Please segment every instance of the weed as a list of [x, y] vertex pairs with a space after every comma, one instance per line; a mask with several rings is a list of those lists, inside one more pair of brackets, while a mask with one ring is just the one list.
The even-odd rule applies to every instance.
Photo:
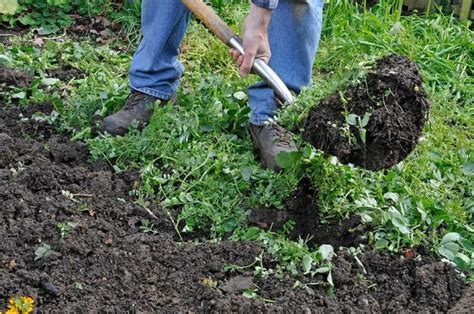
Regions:
[[156, 234], [159, 232], [154, 229], [154, 224], [153, 224], [147, 219], [142, 219], [140, 222], [141, 224], [139, 228], [144, 233], [152, 234]]
[[357, 128], [359, 132], [359, 137], [363, 144], [366, 144], [366, 131], [365, 127], [366, 127], [369, 121], [371, 114], [367, 112], [362, 118], [355, 114], [349, 113], [346, 117], [346, 121], [350, 127], [351, 126], [352, 126]]
[[71, 231], [79, 225], [78, 223], [74, 222], [66, 222], [62, 223], [58, 223], [57, 226], [57, 227], [60, 233], [61, 239], [63, 239], [67, 237]]
[[256, 299], [258, 296], [258, 289], [256, 288], [250, 288], [245, 290], [242, 295], [247, 298], [250, 299]]
[[102, 0], [42, 0], [38, 1], [30, 0], [20, 0], [16, 9], [14, 15], [1, 15], [0, 21], [9, 23], [13, 25], [17, 23], [37, 29], [39, 35], [46, 35], [58, 32], [61, 29], [66, 28], [72, 25], [73, 21], [71, 14], [76, 13], [90, 16], [98, 14], [103, 6], [108, 1]]
[[36, 249], [35, 254], [35, 261], [36, 261], [43, 258], [48, 256], [52, 253], [52, 249], [51, 246], [45, 243], [44, 243]]
[[13, 297], [9, 299], [8, 304], [8, 308], [5, 313], [5, 314], [16, 313], [27, 314], [32, 313], [35, 309], [35, 302], [33, 298], [25, 296], [20, 296], [22, 297]]

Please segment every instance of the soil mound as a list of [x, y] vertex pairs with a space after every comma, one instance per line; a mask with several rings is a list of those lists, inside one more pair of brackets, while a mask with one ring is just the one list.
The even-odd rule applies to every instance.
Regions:
[[[275, 286], [275, 282], [259, 279], [256, 284], [261, 287], [262, 297], [272, 300], [284, 300], [286, 309], [305, 311], [309, 309], [333, 313], [371, 313], [394, 312], [418, 312], [435, 313], [448, 311], [462, 294], [466, 284], [458, 280], [458, 275], [452, 267], [431, 258], [425, 257], [419, 261], [385, 253], [377, 252], [368, 252], [360, 254], [356, 257], [346, 252], [339, 252], [338, 256], [334, 262], [335, 266], [332, 272], [335, 287], [333, 296], [329, 296], [324, 287], [310, 285], [305, 288], [306, 294], [296, 291], [281, 291]], [[292, 281], [287, 278], [282, 280], [290, 285]], [[303, 283], [309, 283], [308, 279], [301, 279]]]
[[[309, 284], [312, 279], [287, 277], [253, 278], [250, 268], [234, 275], [223, 270], [229, 264], [245, 266], [253, 263], [262, 250], [258, 244], [250, 242], [188, 243], [176, 243], [173, 239], [173, 227], [162, 210], [152, 204], [149, 209], [157, 215], [157, 219], [151, 219], [144, 208], [137, 204], [129, 192], [137, 177], [134, 173], [114, 174], [106, 163], [89, 163], [89, 154], [84, 144], [70, 141], [52, 131], [53, 127], [44, 120], [36, 121], [31, 117], [40, 109], [46, 116], [51, 113], [51, 106], [39, 106], [26, 109], [0, 109], [0, 260], [0, 310], [4, 309], [8, 298], [14, 296], [32, 296], [40, 312], [82, 312], [86, 311], [135, 312], [178, 311], [183, 312], [232, 311], [247, 312], [308, 310], [338, 312], [421, 311], [435, 312], [448, 310], [461, 296], [465, 284], [452, 267], [428, 258], [406, 260], [394, 254], [371, 252], [360, 254], [357, 261], [352, 255], [341, 251], [334, 262], [333, 277], [336, 286], [332, 297], [327, 292], [327, 287], [310, 285], [303, 289], [293, 287], [297, 278], [304, 284]], [[297, 207], [305, 204], [297, 200], [310, 201], [309, 190], [301, 189], [289, 203]], [[254, 289], [259, 296], [251, 300], [241, 294], [248, 288]], [[269, 268], [273, 262], [266, 260], [265, 265]]]
[[416, 64], [404, 57], [392, 55], [379, 60], [373, 70], [369, 72], [365, 82], [350, 88], [344, 94], [335, 94], [322, 101], [319, 105], [312, 109], [304, 125], [303, 139], [317, 148], [337, 157], [343, 163], [350, 163], [371, 170], [377, 170], [395, 165], [408, 156], [416, 146], [427, 118], [429, 106], [426, 93], [423, 87], [423, 82]]

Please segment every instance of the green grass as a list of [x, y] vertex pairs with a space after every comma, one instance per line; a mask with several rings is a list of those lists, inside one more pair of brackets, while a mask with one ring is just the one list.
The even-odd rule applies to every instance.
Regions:
[[[15, 39], [12, 48], [0, 46], [0, 54], [9, 58], [12, 66], [34, 70], [40, 75], [50, 69], [67, 63], [82, 69], [87, 73], [86, 79], [46, 87], [39, 77], [22, 98], [21, 90], [13, 88], [3, 93], [8, 101], [25, 105], [35, 102], [53, 101], [60, 115], [62, 128], [74, 138], [88, 141], [93, 157], [109, 160], [119, 172], [133, 167], [140, 169], [142, 179], [134, 192], [140, 200], [158, 202], [166, 211], [180, 209], [178, 220], [181, 233], [201, 231], [210, 239], [232, 238], [258, 240], [265, 244], [267, 253], [276, 255], [286, 270], [295, 271], [326, 263], [319, 250], [310, 251], [302, 241], [298, 243], [286, 240], [284, 233], [265, 232], [246, 226], [246, 216], [249, 210], [256, 208], [282, 208], [282, 201], [291, 194], [300, 178], [309, 177], [318, 189], [318, 204], [324, 219], [340, 219], [353, 213], [360, 213], [375, 226], [369, 237], [377, 248], [395, 251], [405, 247], [426, 246], [466, 270], [474, 271], [473, 172], [474, 157], [473, 80], [474, 40], [468, 25], [449, 16], [435, 15], [427, 17], [399, 17], [385, 1], [366, 13], [346, 1], [332, 1], [326, 7], [322, 40], [314, 69], [314, 87], [305, 91], [296, 105], [281, 112], [279, 117], [285, 127], [296, 126], [312, 106], [321, 99], [362, 79], [367, 67], [380, 57], [392, 53], [407, 55], [420, 65], [432, 105], [429, 122], [424, 131], [424, 137], [414, 153], [398, 166], [383, 172], [371, 172], [338, 164], [303, 143], [304, 158], [291, 169], [279, 175], [262, 169], [254, 157], [245, 127], [249, 111], [244, 100], [238, 100], [232, 95], [245, 89], [254, 79], [241, 80], [223, 45], [199, 24], [192, 22], [183, 46], [182, 60], [187, 69], [179, 94], [179, 107], [166, 106], [157, 110], [150, 125], [142, 132], [134, 131], [122, 138], [102, 136], [90, 138], [90, 124], [94, 114], [108, 115], [120, 107], [128, 93], [127, 71], [132, 53], [84, 41], [48, 42], [42, 49], [32, 48], [28, 36]], [[226, 8], [226, 16], [237, 30], [245, 12], [245, 5], [232, 4]], [[136, 10], [119, 16], [129, 37], [137, 39]], [[126, 43], [116, 43], [115, 48], [123, 48]]]

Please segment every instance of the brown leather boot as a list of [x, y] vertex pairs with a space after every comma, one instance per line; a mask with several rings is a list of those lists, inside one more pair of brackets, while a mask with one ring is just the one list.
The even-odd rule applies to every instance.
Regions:
[[259, 153], [263, 167], [271, 169], [278, 172], [282, 170], [280, 166], [277, 164], [276, 157], [280, 152], [292, 152], [298, 150], [295, 143], [292, 138], [293, 134], [277, 124], [272, 124], [261, 126], [250, 124], [250, 131], [254, 147]]
[[[156, 105], [165, 105], [168, 101], [151, 96], [138, 91], [132, 91], [121, 110], [105, 118], [102, 127], [103, 131], [115, 136], [121, 136], [127, 133], [131, 124], [134, 121], [138, 122], [138, 128], [143, 129], [148, 123], [152, 115]], [[176, 102], [176, 98], [175, 96], [169, 101]]]

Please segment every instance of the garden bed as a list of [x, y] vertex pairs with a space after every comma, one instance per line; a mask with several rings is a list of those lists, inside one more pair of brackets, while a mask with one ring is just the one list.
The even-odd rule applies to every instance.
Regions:
[[[35, 299], [37, 308], [45, 312], [57, 311], [66, 312], [103, 310], [108, 311], [159, 311], [168, 310], [191, 311], [260, 311], [305, 310], [378, 312], [383, 311], [446, 311], [455, 305], [467, 286], [454, 268], [436, 260], [423, 251], [407, 256], [370, 250], [355, 257], [344, 250], [339, 251], [334, 261], [333, 277], [335, 286], [331, 295], [321, 276], [313, 279], [301, 276], [277, 278], [273, 276], [267, 278], [253, 277], [252, 268], [235, 273], [225, 272], [225, 266], [232, 264], [244, 266], [252, 264], [263, 249], [256, 242], [179, 243], [174, 240], [174, 228], [166, 213], [152, 204], [148, 209], [157, 215], [156, 220], [129, 194], [139, 176], [132, 172], [115, 174], [108, 164], [100, 161], [91, 162], [87, 147], [79, 142], [69, 142], [67, 138], [56, 133], [45, 117], [51, 115], [52, 107], [47, 105], [29, 107], [25, 109], [5, 108], [1, 104], [0, 115], [0, 200], [1, 204], [0, 253], [0, 303], [13, 296], [30, 296]], [[297, 209], [304, 213], [312, 209], [314, 192], [306, 182], [286, 203], [295, 218]], [[242, 293], [249, 288], [256, 292], [255, 298], [247, 298]], [[265, 267], [275, 266], [270, 257], [266, 256], [263, 261]], [[296, 280], [300, 281], [306, 288], [294, 288]], [[304, 220], [295, 219], [299, 228]]]

